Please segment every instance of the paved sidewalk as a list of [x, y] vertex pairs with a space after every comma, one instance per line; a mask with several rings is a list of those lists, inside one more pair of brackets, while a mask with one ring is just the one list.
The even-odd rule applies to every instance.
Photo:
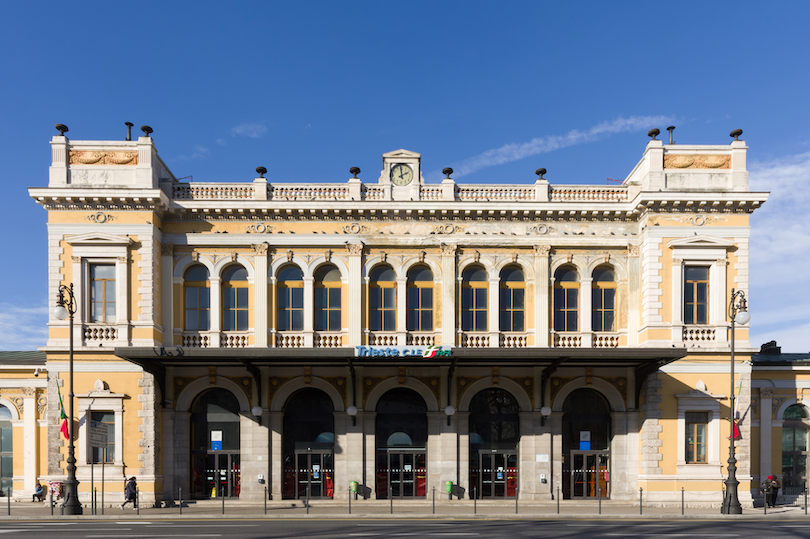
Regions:
[[717, 519], [721, 518], [740, 519], [778, 519], [783, 518], [806, 519], [804, 507], [780, 507], [769, 509], [766, 516], [762, 508], [744, 508], [742, 515], [722, 515], [719, 508], [685, 507], [683, 516], [680, 507], [643, 507], [640, 513], [638, 505], [603, 500], [600, 511], [599, 503], [565, 500], [560, 502], [558, 515], [556, 502], [519, 502], [516, 510], [514, 501], [480, 502], [473, 504], [472, 500], [437, 501], [434, 511], [431, 501], [394, 501], [392, 513], [390, 501], [360, 500], [352, 503], [350, 515], [348, 504], [335, 501], [312, 501], [308, 509], [302, 501], [268, 501], [266, 511], [263, 502], [246, 502], [238, 500], [225, 500], [224, 508], [221, 500], [211, 500], [183, 502], [182, 514], [179, 506], [159, 508], [142, 508], [138, 512], [129, 507], [123, 510], [116, 504], [107, 503], [104, 509], [97, 507], [97, 514], [93, 516], [90, 506], [84, 506], [84, 514], [80, 516], [61, 516], [59, 504], [53, 508], [53, 517], [47, 503], [15, 502], [7, 503], [7, 498], [0, 498], [0, 519], [24, 519], [55, 518], [109, 519], [228, 518], [402, 518], [473, 519], [586, 519], [590, 518], [653, 519]]

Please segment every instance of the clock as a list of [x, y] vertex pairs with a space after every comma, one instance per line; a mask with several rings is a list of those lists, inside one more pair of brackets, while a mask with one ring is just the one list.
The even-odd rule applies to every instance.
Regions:
[[413, 180], [413, 171], [408, 165], [402, 164], [397, 164], [391, 168], [391, 180], [394, 185], [401, 186], [407, 185]]

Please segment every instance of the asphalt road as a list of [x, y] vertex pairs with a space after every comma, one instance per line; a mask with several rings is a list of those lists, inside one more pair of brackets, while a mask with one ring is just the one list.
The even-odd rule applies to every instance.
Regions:
[[607, 538], [624, 537], [697, 538], [701, 539], [724, 538], [810, 538], [810, 520], [756, 521], [700, 520], [646, 520], [642, 521], [592, 520], [487, 520], [387, 520], [382, 521], [277, 519], [205, 520], [169, 520], [137, 521], [124, 519], [62, 522], [50, 521], [30, 521], [0, 522], [0, 537], [40, 538], [57, 536], [61, 539], [211, 538], [258, 539], [294, 538], [325, 539], [411, 537], [440, 538], [446, 537], [495, 538]]

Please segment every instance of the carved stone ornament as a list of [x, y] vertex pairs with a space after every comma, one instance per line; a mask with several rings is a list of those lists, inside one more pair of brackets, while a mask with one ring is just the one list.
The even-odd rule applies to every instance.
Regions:
[[387, 258], [387, 255], [385, 251], [380, 251], [380, 259], [382, 262], [386, 262]]
[[444, 256], [454, 256], [456, 253], [457, 245], [453, 244], [448, 244], [442, 243], [440, 246], [441, 254]]
[[438, 225], [434, 226], [431, 230], [431, 234], [446, 234], [463, 233], [465, 228], [464, 226], [451, 224], [446, 224], [442, 225]]
[[710, 216], [697, 215], [695, 216], [686, 216], [681, 218], [681, 222], [687, 223], [696, 226], [702, 226], [706, 224], [710, 224], [718, 221], [718, 218]]
[[638, 245], [632, 245], [632, 244], [627, 247], [628, 252], [628, 256], [633, 257], [638, 257], [640, 253], [640, 246]]
[[760, 388], [760, 394], [761, 398], [765, 399], [769, 399], [772, 398], [773, 394], [773, 388]]
[[194, 262], [198, 262], [199, 260], [199, 253], [197, 252], [193, 252], [191, 255], [191, 257]]
[[324, 254], [324, 258], [326, 262], [331, 261], [332, 255], [332, 251], [331, 249], [327, 249]]
[[288, 249], [286, 253], [287, 259], [288, 261], [292, 261], [293, 257], [294, 256], [293, 251]]
[[69, 154], [69, 164], [74, 165], [138, 165], [138, 151], [98, 151], [76, 150], [71, 150]]
[[262, 243], [258, 244], [254, 244], [253, 243], [252, 248], [255, 254], [260, 255], [267, 255], [269, 247], [270, 246], [266, 243]]
[[161, 244], [161, 255], [167, 256], [171, 256], [173, 255], [174, 245], [172, 244]]
[[116, 259], [119, 263], [126, 264], [128, 260], [127, 257], [128, 256], [118, 256], [120, 257], [116, 257]]
[[100, 379], [98, 378], [94, 384], [94, 388], [88, 393], [91, 395], [106, 394], [110, 394], [111, 392], [109, 388], [108, 384]]
[[556, 228], [545, 224], [539, 224], [535, 225], [527, 226], [526, 233], [530, 235], [534, 234], [537, 235], [544, 235], [556, 231]]
[[536, 245], [534, 246], [535, 254], [536, 256], [545, 257], [549, 256], [551, 248], [551, 246], [549, 245]]
[[36, 393], [36, 388], [32, 387], [22, 387], [21, 390], [25, 398], [34, 398]]
[[364, 244], [362, 243], [356, 244], [346, 243], [346, 247], [350, 255], [362, 255]]
[[664, 169], [730, 169], [730, 155], [664, 155]]
[[80, 263], [81, 261], [81, 257], [77, 256], [71, 256], [71, 261], [74, 263]]
[[569, 253], [567, 256], [567, 262], [570, 263], [573, 261], [573, 257], [574, 255]]
[[357, 223], [354, 223], [343, 226], [341, 229], [344, 234], [365, 234], [369, 232], [369, 230], [367, 226]]
[[235, 250], [230, 253], [230, 255], [231, 261], [235, 262], [238, 256], [238, 254]]
[[267, 233], [268, 234], [273, 232], [275, 228], [271, 225], [268, 225], [264, 223], [257, 223], [255, 224], [247, 225], [245, 229], [246, 229], [246, 233], [256, 233], [263, 234]]
[[95, 223], [99, 223], [99, 224], [112, 221], [117, 218], [113, 215], [109, 214], [105, 214], [102, 212], [96, 212], [98, 213], [87, 215], [85, 218], [90, 221]]
[[419, 262], [424, 263], [426, 252], [424, 251], [419, 251], [418, 256], [418, 258]]
[[476, 263], [480, 261], [480, 253], [477, 249], [476, 251], [475, 249], [473, 257]]

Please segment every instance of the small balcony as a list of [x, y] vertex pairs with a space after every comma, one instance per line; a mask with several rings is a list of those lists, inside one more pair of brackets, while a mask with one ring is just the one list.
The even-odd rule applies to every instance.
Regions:
[[422, 332], [412, 331], [407, 333], [407, 345], [412, 346], [432, 346], [436, 344], [437, 336], [438, 332]]
[[244, 348], [250, 346], [250, 337], [253, 332], [247, 331], [230, 331], [226, 332], [222, 332], [220, 336], [220, 347], [225, 348]]
[[500, 332], [499, 345], [503, 348], [524, 348], [528, 346], [528, 332]]
[[91, 346], [95, 347], [100, 346], [113, 346], [118, 334], [117, 329], [115, 326], [104, 324], [85, 324], [83, 332], [85, 346]]
[[211, 336], [208, 332], [190, 331], [184, 331], [182, 334], [182, 346], [190, 348], [207, 348], [211, 346], [212, 341]]
[[471, 348], [486, 348], [490, 346], [490, 340], [491, 334], [488, 332], [460, 332], [460, 342], [462, 347]]
[[399, 345], [398, 333], [392, 332], [369, 331], [367, 333], [367, 341], [370, 346], [395, 346]]

